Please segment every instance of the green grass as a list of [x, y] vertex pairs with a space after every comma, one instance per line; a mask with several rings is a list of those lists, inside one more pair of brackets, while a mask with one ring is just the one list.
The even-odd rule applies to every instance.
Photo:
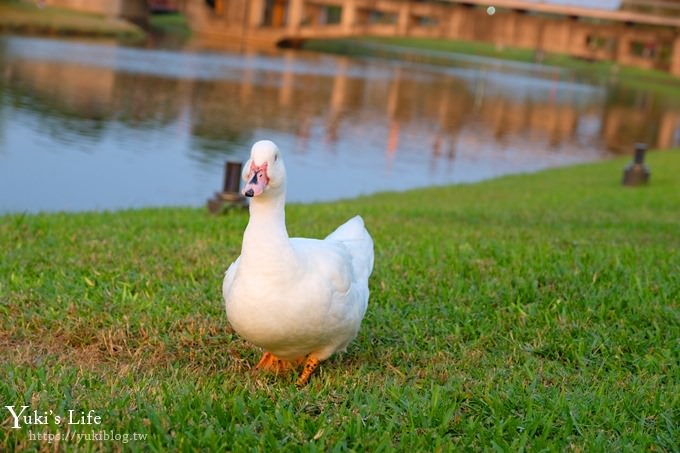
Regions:
[[[376, 243], [376, 267], [370, 282], [372, 293], [362, 331], [346, 353], [326, 361], [305, 389], [296, 389], [293, 374], [279, 377], [251, 373], [260, 352], [236, 336], [227, 324], [220, 293], [223, 271], [238, 254], [248, 214], [236, 212], [213, 218], [202, 209], [155, 209], [106, 213], [11, 215], [0, 217], [0, 405], [28, 405], [39, 412], [96, 411], [103, 421], [94, 429], [121, 434], [147, 434], [143, 443], [80, 442], [81, 449], [203, 450], [380, 451], [496, 450], [501, 451], [678, 451], [680, 411], [680, 150], [648, 154], [653, 179], [647, 188], [622, 188], [619, 182], [626, 159], [572, 167], [466, 185], [378, 195], [336, 203], [288, 206], [289, 233], [318, 238], [355, 213], [363, 215]], [[29, 440], [29, 432], [67, 433], [66, 424], [10, 429], [12, 419], [3, 408], [0, 450], [52, 449], [54, 445]], [[71, 426], [69, 431], [90, 432], [92, 427]]]
[[154, 32], [159, 32], [163, 34], [169, 34], [177, 36], [182, 39], [186, 39], [190, 37], [192, 33], [185, 16], [178, 13], [167, 13], [165, 14], [155, 14], [150, 16], [149, 25]]
[[[392, 58], [409, 58], [398, 52], [379, 51], [369, 45], [373, 44], [381, 44], [409, 50], [421, 50], [474, 55], [528, 63], [535, 63], [535, 50], [509, 47], [499, 49], [492, 43], [460, 41], [430, 38], [392, 37], [363, 37], [350, 39], [325, 39], [309, 40], [303, 44], [303, 48], [309, 50], [355, 56], [366, 55], [374, 55]], [[571, 57], [567, 55], [546, 53], [542, 61], [544, 65], [567, 68], [580, 75], [591, 79], [606, 80], [616, 79], [629, 86], [648, 88], [675, 96], [680, 96], [680, 86], [678, 78], [666, 72], [618, 65], [612, 62], [602, 61], [593, 62]], [[410, 57], [419, 58], [416, 54]], [[436, 64], [438, 59], [432, 59]]]
[[129, 40], [139, 40], [145, 38], [145, 32], [140, 27], [121, 19], [105, 17], [101, 15], [86, 13], [58, 8], [48, 7], [40, 8], [34, 4], [9, 0], [0, 0], [0, 31], [24, 34], [41, 35], [111, 37]]

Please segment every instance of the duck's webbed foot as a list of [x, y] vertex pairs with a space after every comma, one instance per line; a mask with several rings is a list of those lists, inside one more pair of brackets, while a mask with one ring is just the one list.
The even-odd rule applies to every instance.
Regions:
[[296, 386], [303, 386], [307, 384], [310, 377], [313, 373], [318, 367], [321, 361], [313, 355], [311, 353], [307, 358], [305, 362], [304, 368], [302, 372], [296, 382]]
[[265, 352], [254, 369], [273, 372], [277, 374], [294, 369], [302, 363], [304, 359], [300, 358], [292, 361], [284, 360], [277, 357], [269, 352]]

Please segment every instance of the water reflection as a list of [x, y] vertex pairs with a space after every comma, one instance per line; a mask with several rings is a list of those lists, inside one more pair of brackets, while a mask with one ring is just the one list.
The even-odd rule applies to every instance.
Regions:
[[302, 202], [350, 197], [363, 193], [482, 179], [502, 174], [601, 158], [608, 153], [629, 152], [637, 140], [664, 147], [679, 144], [680, 103], [644, 92], [577, 82], [558, 70], [524, 71], [503, 69], [503, 65], [447, 67], [366, 59], [357, 60], [292, 52], [248, 55], [154, 51], [39, 39], [7, 38], [0, 40], [0, 211], [108, 209], [160, 205], [200, 205], [220, 186], [224, 159], [244, 159], [253, 140], [271, 137], [286, 151], [290, 177], [289, 200]]

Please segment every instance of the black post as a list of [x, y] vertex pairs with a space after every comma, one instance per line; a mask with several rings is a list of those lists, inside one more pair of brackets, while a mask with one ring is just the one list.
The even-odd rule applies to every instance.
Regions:
[[635, 164], [637, 164], [642, 165], [644, 161], [644, 156], [646, 152], [647, 148], [647, 145], [643, 143], [636, 143], [635, 146], [635, 155], [634, 160]]
[[242, 165], [240, 162], [229, 162], [225, 162], [224, 171], [223, 191], [215, 193], [215, 196], [207, 201], [207, 206], [209, 211], [214, 214], [224, 213], [226, 209], [234, 207], [247, 207], [247, 202], [245, 197], [240, 194], [240, 185]]
[[623, 181], [623, 185], [628, 186], [636, 186], [648, 184], [650, 177], [650, 170], [644, 163], [644, 157], [647, 149], [647, 145], [643, 143], [637, 143], [635, 146], [634, 159], [624, 170]]
[[225, 165], [224, 181], [223, 192], [230, 193], [236, 193], [239, 191], [241, 174], [242, 164], [239, 162], [231, 162], [227, 161]]

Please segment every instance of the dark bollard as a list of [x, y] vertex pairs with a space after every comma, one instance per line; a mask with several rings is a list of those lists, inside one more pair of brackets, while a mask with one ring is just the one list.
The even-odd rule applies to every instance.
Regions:
[[648, 184], [650, 176], [650, 170], [644, 163], [644, 157], [647, 147], [645, 143], [637, 143], [635, 146], [635, 152], [634, 161], [629, 164], [624, 170], [623, 181], [623, 185], [628, 186], [636, 186]]
[[240, 184], [242, 164], [239, 162], [226, 162], [224, 172], [223, 192], [216, 192], [213, 198], [207, 201], [207, 207], [210, 212], [214, 214], [219, 214], [232, 207], [247, 207], [247, 202], [245, 197], [241, 195], [239, 190]]
[[238, 162], [226, 162], [225, 167], [223, 192], [228, 193], [239, 193], [242, 164]]

